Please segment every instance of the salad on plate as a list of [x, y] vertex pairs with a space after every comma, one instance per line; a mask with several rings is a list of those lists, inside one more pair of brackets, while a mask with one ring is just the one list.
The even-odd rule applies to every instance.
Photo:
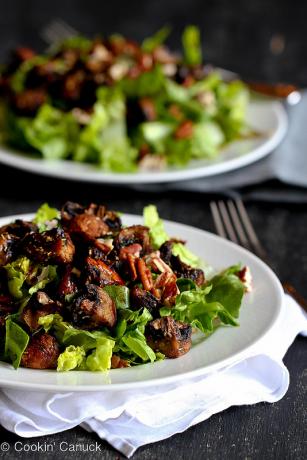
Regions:
[[1, 111], [0, 124], [2, 142], [27, 154], [49, 160], [68, 160], [93, 164], [102, 170], [119, 173], [154, 170], [160, 171], [170, 167], [184, 167], [193, 159], [212, 159], [219, 155], [221, 148], [231, 142], [251, 134], [246, 122], [246, 110], [250, 94], [244, 83], [238, 80], [226, 82], [212, 66], [203, 64], [199, 29], [194, 26], [187, 26], [182, 35], [183, 51], [181, 55], [170, 51], [164, 43], [170, 31], [167, 26], [139, 44], [118, 34], [91, 40], [84, 37], [73, 37], [55, 45], [49, 52], [38, 54], [30, 48], [22, 47], [15, 50], [7, 64], [0, 69], [0, 89]]
[[111, 368], [122, 368], [169, 358], [177, 358], [189, 352], [192, 344], [191, 334], [198, 329], [205, 337], [221, 326], [237, 326], [240, 306], [245, 292], [250, 289], [250, 278], [247, 267], [231, 266], [220, 272], [212, 272], [186, 246], [184, 241], [168, 235], [155, 207], [151, 205], [144, 208], [144, 225], [123, 226], [119, 213], [93, 203], [87, 206], [67, 201], [60, 211], [45, 204], [40, 207], [32, 221], [19, 219], [2, 227], [0, 231], [0, 358], [16, 368], [71, 370], [105, 371]]

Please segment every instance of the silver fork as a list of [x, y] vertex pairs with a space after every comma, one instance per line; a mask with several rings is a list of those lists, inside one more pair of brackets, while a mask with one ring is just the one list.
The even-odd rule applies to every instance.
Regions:
[[64, 40], [73, 36], [79, 35], [79, 32], [63, 20], [58, 18], [56, 18], [50, 22], [40, 31], [40, 35], [43, 40], [50, 46], [52, 46], [56, 43]]
[[[270, 266], [272, 265], [268, 260], [267, 253], [259, 240], [242, 200], [240, 199], [233, 200], [227, 200], [226, 202], [222, 200], [209, 202], [213, 219], [217, 233], [222, 237], [228, 239], [237, 244], [239, 244], [253, 252]], [[307, 302], [296, 290], [289, 282], [281, 282], [285, 292], [292, 296], [307, 313]]]

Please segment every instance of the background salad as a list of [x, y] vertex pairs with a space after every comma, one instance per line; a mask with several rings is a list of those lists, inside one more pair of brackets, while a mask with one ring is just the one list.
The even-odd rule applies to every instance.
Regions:
[[245, 114], [250, 93], [241, 81], [224, 82], [215, 70], [202, 63], [199, 30], [192, 25], [184, 30], [182, 37], [183, 52], [181, 56], [170, 52], [164, 44], [170, 30], [165, 27], [139, 44], [118, 35], [90, 40], [84, 37], [74, 37], [56, 46], [49, 53], [39, 54], [28, 48], [17, 48], [0, 73], [0, 93], [3, 103], [2, 129], [4, 142], [19, 149], [38, 154], [47, 159], [69, 159], [80, 162], [90, 162], [107, 171], [126, 172], [142, 169], [162, 169], [169, 165], [184, 166], [192, 159], [215, 157], [222, 146], [247, 133]]

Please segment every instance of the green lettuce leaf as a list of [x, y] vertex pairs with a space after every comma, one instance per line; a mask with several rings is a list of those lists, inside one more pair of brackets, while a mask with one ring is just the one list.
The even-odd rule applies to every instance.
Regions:
[[202, 263], [201, 259], [191, 252], [184, 244], [180, 243], [175, 243], [174, 242], [172, 251], [173, 255], [178, 256], [182, 262], [191, 266], [192, 267], [199, 267], [203, 264]]
[[136, 167], [135, 161], [137, 156], [137, 150], [132, 147], [127, 135], [125, 99], [122, 92], [117, 88], [110, 88], [100, 87], [97, 92], [97, 101], [94, 105], [90, 121], [81, 131], [78, 144], [73, 155], [73, 160], [82, 162], [86, 161], [96, 163], [106, 170], [120, 172], [126, 172], [133, 171]]
[[[211, 280], [209, 285], [199, 288], [193, 289], [193, 285], [186, 286], [190, 289], [182, 292], [177, 296], [174, 308], [164, 308], [160, 309], [161, 316], [172, 316], [177, 320], [184, 321], [199, 329], [204, 333], [211, 333], [218, 324], [226, 324], [234, 326], [238, 325], [235, 319], [238, 315], [238, 311], [241, 304], [244, 288], [241, 282], [241, 286], [232, 280], [233, 274], [224, 276], [223, 280], [221, 280], [222, 275], [217, 275], [216, 279]], [[233, 302], [229, 301], [233, 296]], [[227, 278], [227, 283], [224, 279]]]
[[37, 211], [33, 221], [35, 223], [39, 226], [39, 230], [40, 232], [45, 231], [48, 227], [45, 222], [51, 221], [54, 219], [59, 219], [60, 217], [60, 212], [55, 208], [50, 207], [47, 203], [43, 203]]
[[87, 370], [94, 371], [105, 371], [111, 368], [111, 362], [112, 354], [115, 343], [114, 341], [106, 337], [102, 337], [97, 340], [96, 347], [90, 355], [86, 359], [86, 366]]
[[20, 364], [21, 358], [29, 342], [29, 335], [16, 323], [9, 317], [6, 320], [5, 351], [4, 350], [5, 359], [10, 361], [16, 370]]
[[135, 78], [126, 77], [119, 81], [117, 85], [128, 98], [132, 98], [145, 97], [153, 96], [159, 94], [163, 89], [166, 78], [160, 66], [159, 65], [155, 65], [152, 70], [141, 73], [139, 77]]
[[69, 345], [65, 350], [65, 351], [60, 354], [58, 358], [57, 369], [57, 371], [61, 372], [64, 371], [69, 371], [77, 368], [82, 365], [83, 361], [85, 357], [85, 352], [83, 348], [84, 347], [76, 347], [72, 345]]
[[121, 338], [122, 342], [126, 347], [126, 348], [122, 345], [121, 350], [129, 354], [134, 354], [140, 358], [144, 362], [150, 361], [153, 362], [156, 360], [156, 355], [154, 351], [147, 345], [145, 336], [137, 327], [135, 330], [130, 332], [126, 334]]
[[74, 149], [78, 136], [79, 130], [78, 123], [70, 112], [67, 113], [55, 108], [48, 104], [44, 104], [39, 109], [36, 116], [32, 119], [27, 119], [23, 126], [24, 130], [24, 136], [28, 144], [38, 150], [42, 154], [44, 158], [52, 160], [60, 159], [64, 159], [68, 157]]
[[[163, 220], [159, 216], [156, 206], [152, 205], [147, 205], [143, 210], [144, 223], [150, 230], [150, 236], [155, 249], [158, 249], [162, 244], [170, 239], [168, 235], [165, 230]], [[198, 267], [202, 265], [202, 261], [187, 248], [184, 244], [180, 243], [174, 243], [172, 252], [174, 256], [179, 256], [180, 260], [185, 263], [193, 267]]]
[[131, 363], [135, 364], [141, 362], [154, 361], [157, 359], [161, 359], [161, 355], [157, 356], [153, 350], [147, 345], [145, 335], [144, 335], [146, 324], [152, 320], [152, 316], [148, 310], [145, 308], [138, 311], [126, 310], [120, 310], [117, 326], [115, 331], [116, 337], [116, 344], [114, 348], [114, 352], [117, 352]]
[[113, 285], [108, 285], [110, 286], [105, 286], [104, 289], [107, 293], [112, 299], [115, 303], [116, 307], [117, 310], [122, 309], [129, 309], [129, 288], [125, 286]]
[[152, 36], [145, 39], [144, 40], [142, 44], [142, 48], [144, 52], [150, 53], [154, 51], [157, 47], [163, 44], [169, 35], [171, 31], [171, 29], [169, 26], [165, 26], [159, 30]]
[[[102, 331], [90, 331], [77, 329], [65, 322], [59, 314], [52, 314], [39, 318], [39, 324], [44, 327], [47, 333], [52, 327], [60, 344], [66, 346], [65, 350], [60, 356], [58, 360], [58, 371], [65, 371], [71, 370], [77, 367], [81, 370], [102, 371], [109, 369], [111, 365], [112, 350], [115, 344], [114, 340], [107, 336], [106, 332]], [[86, 354], [92, 352], [88, 355]]]
[[229, 270], [217, 275], [210, 280], [212, 287], [211, 291], [207, 294], [207, 302], [220, 302], [234, 318], [238, 318], [239, 314], [239, 311], [245, 290], [244, 285], [236, 275], [232, 271], [237, 269], [239, 266], [234, 266]]
[[246, 112], [249, 99], [249, 91], [242, 81], [234, 81], [229, 83], [222, 83], [218, 86], [216, 94], [219, 107], [218, 110], [217, 119], [224, 132], [228, 142], [240, 137], [241, 133], [246, 129]]
[[195, 26], [191, 25], [185, 28], [182, 37], [182, 41], [184, 56], [184, 60], [187, 65], [194, 66], [202, 64], [202, 53], [199, 29]]
[[19, 257], [18, 259], [4, 266], [7, 274], [9, 291], [14, 298], [21, 299], [29, 294], [31, 295], [39, 290], [44, 288], [47, 284], [56, 280], [57, 278], [57, 267], [52, 265], [44, 266], [40, 264], [35, 264], [26, 257]]
[[13, 90], [17, 93], [24, 91], [25, 87], [25, 82], [27, 74], [29, 73], [31, 69], [37, 65], [39, 65], [43, 64], [47, 61], [47, 57], [43, 56], [37, 56], [39, 55], [35, 56], [30, 59], [28, 59], [21, 63], [17, 70], [13, 75], [11, 81], [11, 86]]
[[166, 232], [164, 228], [164, 224], [162, 220], [159, 216], [157, 210], [156, 206], [153, 205], [149, 205], [144, 208], [143, 212], [144, 222], [145, 226], [149, 227], [150, 231], [150, 236], [153, 244], [155, 248], [159, 248], [163, 243], [170, 239]]

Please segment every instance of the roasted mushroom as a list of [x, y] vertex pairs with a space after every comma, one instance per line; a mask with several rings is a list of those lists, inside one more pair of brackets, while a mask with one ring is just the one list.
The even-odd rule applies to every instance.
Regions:
[[0, 233], [0, 266], [3, 266], [10, 262], [15, 256], [18, 248], [18, 244], [20, 240], [18, 237], [12, 234], [5, 232], [4, 233]]
[[127, 227], [121, 230], [117, 236], [114, 241], [114, 246], [118, 252], [121, 248], [132, 245], [136, 243], [140, 244], [144, 253], [147, 253], [151, 249], [150, 245], [149, 228], [141, 225], [132, 225], [134, 226]]
[[159, 315], [159, 308], [162, 306], [158, 298], [148, 291], [144, 290], [137, 286], [134, 286], [130, 291], [130, 303], [132, 310], [138, 310], [144, 308], [148, 309], [154, 318]]
[[165, 316], [167, 317], [158, 318], [152, 321], [146, 326], [146, 330], [145, 332], [148, 345], [155, 351], [163, 353], [167, 358], [176, 358], [183, 355], [189, 351], [191, 347], [191, 338], [192, 330], [191, 326], [180, 321], [175, 321], [171, 316]]
[[83, 289], [74, 301], [70, 308], [72, 320], [75, 325], [84, 329], [95, 329], [104, 326], [111, 328], [116, 324], [116, 308], [115, 304], [109, 295], [101, 288], [93, 284], [89, 284]]
[[21, 366], [28, 368], [35, 369], [53, 369], [57, 367], [57, 360], [59, 356], [60, 352], [59, 346], [57, 341], [54, 337], [46, 333], [38, 334], [33, 335], [25, 351], [22, 356], [21, 361]]
[[27, 256], [37, 262], [45, 264], [47, 263], [64, 264], [72, 262], [75, 251], [75, 247], [68, 233], [64, 232], [64, 230], [60, 228], [55, 228], [41, 233], [36, 232], [26, 235], [22, 243], [22, 250]]

